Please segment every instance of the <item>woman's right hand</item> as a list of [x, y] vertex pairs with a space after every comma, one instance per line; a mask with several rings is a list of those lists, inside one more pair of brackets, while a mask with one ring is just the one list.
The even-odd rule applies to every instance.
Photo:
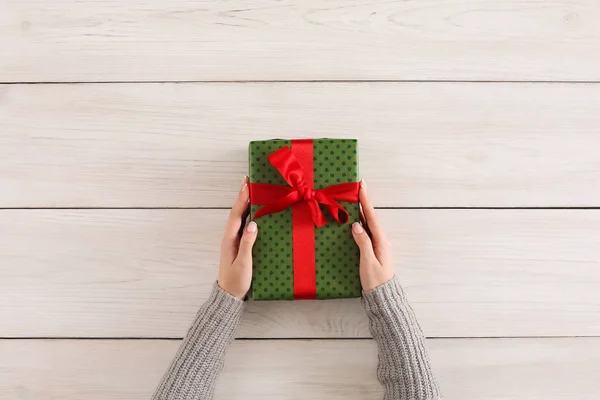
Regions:
[[359, 200], [362, 207], [361, 216], [362, 224], [357, 222], [352, 225], [352, 231], [354, 239], [360, 250], [360, 279], [363, 290], [367, 292], [391, 280], [394, 276], [391, 253], [390, 243], [384, 232], [379, 219], [373, 206], [368, 196], [365, 183], [361, 181], [359, 196]]

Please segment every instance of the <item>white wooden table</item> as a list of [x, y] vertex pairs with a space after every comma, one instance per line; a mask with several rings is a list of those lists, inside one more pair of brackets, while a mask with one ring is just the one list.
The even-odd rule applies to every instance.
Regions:
[[[539, 1], [341, 0], [197, 0], [0, 0], [0, 398], [14, 400], [148, 400], [216, 276], [218, 240], [226, 214], [247, 168], [247, 143], [260, 138], [349, 137], [359, 138], [361, 172], [381, 213], [394, 245], [397, 271], [428, 338], [433, 364], [448, 400], [597, 400], [600, 392], [600, 3], [592, 0]], [[382, 394], [375, 377], [376, 353], [359, 300], [250, 303], [219, 383], [217, 399], [380, 399]]]

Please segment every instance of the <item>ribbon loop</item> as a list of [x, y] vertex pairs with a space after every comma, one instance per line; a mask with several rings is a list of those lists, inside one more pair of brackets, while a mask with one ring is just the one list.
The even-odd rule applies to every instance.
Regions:
[[319, 190], [309, 187], [305, 180], [305, 172], [289, 147], [285, 146], [267, 156], [268, 160], [279, 172], [283, 178], [291, 187], [259, 183], [249, 183], [251, 204], [259, 204], [264, 205], [255, 213], [254, 218], [258, 218], [265, 215], [280, 212], [298, 202], [306, 202], [311, 213], [314, 224], [318, 227], [324, 226], [327, 222], [320, 205], [324, 206], [337, 223], [344, 224], [348, 222], [349, 216], [347, 211], [336, 200], [358, 203], [359, 182], [352, 182], [335, 185]]

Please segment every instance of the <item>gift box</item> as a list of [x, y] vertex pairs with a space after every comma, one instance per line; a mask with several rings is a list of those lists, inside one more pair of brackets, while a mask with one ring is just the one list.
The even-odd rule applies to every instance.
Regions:
[[324, 299], [358, 297], [362, 294], [359, 276], [359, 251], [352, 237], [351, 224], [359, 219], [358, 193], [359, 189], [357, 143], [356, 139], [253, 140], [249, 146], [249, 178], [251, 217], [258, 225], [258, 237], [253, 249], [253, 265], [252, 298], [258, 300]]

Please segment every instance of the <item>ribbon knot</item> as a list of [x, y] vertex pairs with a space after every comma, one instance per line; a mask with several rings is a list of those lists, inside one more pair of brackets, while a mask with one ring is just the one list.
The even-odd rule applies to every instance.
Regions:
[[336, 222], [343, 224], [349, 221], [348, 212], [335, 200], [358, 203], [359, 182], [351, 182], [335, 185], [318, 190], [308, 186], [305, 181], [305, 173], [289, 146], [284, 146], [268, 156], [268, 160], [279, 172], [284, 179], [290, 186], [283, 186], [261, 183], [249, 183], [251, 204], [264, 205], [255, 213], [254, 219], [266, 215], [280, 212], [296, 203], [303, 202], [309, 207], [314, 224], [318, 227], [324, 226], [327, 221], [321, 209], [321, 205], [326, 209]]
[[306, 186], [304, 186], [298, 189], [304, 201], [309, 201], [315, 196], [316, 192], [316, 191]]

